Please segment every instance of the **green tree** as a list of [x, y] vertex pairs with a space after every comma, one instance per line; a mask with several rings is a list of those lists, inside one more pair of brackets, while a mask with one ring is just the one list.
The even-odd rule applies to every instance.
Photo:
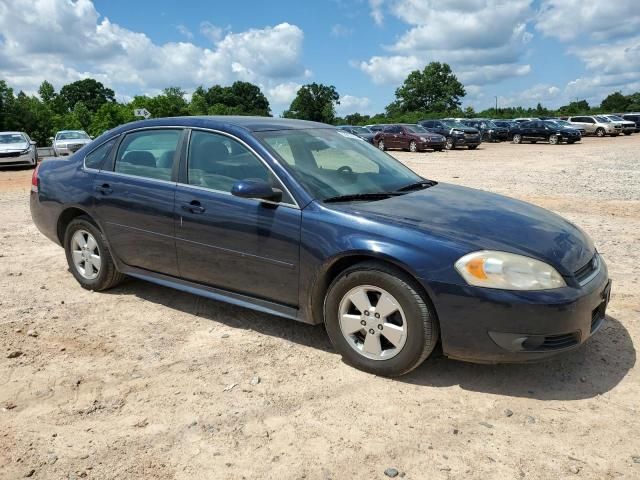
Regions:
[[389, 113], [421, 111], [426, 112], [447, 112], [458, 109], [461, 103], [461, 99], [466, 93], [463, 85], [458, 80], [448, 64], [437, 62], [430, 62], [422, 71], [418, 70], [411, 72], [405, 80], [402, 86], [395, 91], [396, 101], [386, 107]]
[[571, 102], [567, 105], [561, 106], [558, 110], [559, 115], [568, 115], [585, 114], [590, 112], [590, 106], [586, 100], [582, 100], [578, 101]]
[[623, 112], [628, 111], [629, 106], [631, 102], [629, 97], [624, 95], [619, 91], [611, 94], [606, 97], [602, 102], [600, 108], [606, 112]]
[[368, 123], [370, 119], [370, 115], [360, 115], [362, 114], [355, 112], [357, 113], [350, 114], [345, 116], [344, 119], [345, 123], [349, 124], [350, 125], [364, 125]]
[[309, 120], [332, 124], [336, 115], [335, 110], [335, 106], [339, 104], [339, 95], [334, 86], [330, 86], [319, 84], [315, 83], [302, 86], [298, 91], [288, 110], [283, 113], [283, 117]]
[[106, 131], [110, 130], [118, 126], [135, 120], [133, 112], [134, 107], [125, 104], [111, 103], [104, 103], [93, 116], [91, 124], [88, 131], [90, 134], [97, 137]]
[[38, 92], [43, 103], [47, 105], [51, 104], [55, 99], [57, 95], [53, 86], [51, 83], [45, 80], [43, 81], [38, 90]]
[[13, 89], [8, 86], [4, 80], [0, 80], [0, 131], [8, 130], [12, 121], [13, 121], [12, 114], [13, 107], [15, 100]]
[[115, 101], [114, 96], [114, 91], [105, 87], [102, 83], [91, 78], [88, 78], [63, 86], [60, 91], [59, 96], [63, 101], [67, 111], [73, 111], [77, 102], [82, 101], [91, 113], [96, 112], [102, 104]]

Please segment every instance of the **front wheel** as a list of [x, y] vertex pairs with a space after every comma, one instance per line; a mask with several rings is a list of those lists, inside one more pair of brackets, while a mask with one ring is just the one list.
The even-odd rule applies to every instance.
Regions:
[[519, 134], [514, 134], [512, 139], [514, 144], [521, 144], [522, 142], [522, 136]]
[[551, 135], [549, 138], [549, 143], [553, 145], [557, 145], [559, 142], [559, 137], [556, 135]]
[[597, 128], [595, 132], [596, 136], [599, 137], [604, 137], [606, 133], [604, 129], [605, 128]]
[[628, 136], [632, 134], [634, 132], [624, 132], [624, 135]]
[[120, 283], [126, 276], [117, 271], [112, 257], [107, 247], [107, 243], [101, 231], [84, 215], [71, 221], [67, 228], [64, 240], [64, 246], [69, 268], [76, 279], [84, 289], [99, 291], [108, 289]]
[[455, 143], [453, 138], [450, 137], [446, 139], [445, 149], [446, 148], [447, 150], [451, 150], [455, 149]]
[[470, 150], [474, 150], [479, 146], [477, 145], [469, 145], [468, 148]]
[[381, 151], [385, 151], [386, 149], [384, 142], [381, 139], [378, 143], [378, 147]]
[[410, 152], [416, 152], [417, 150], [417, 146], [416, 142], [412, 140], [409, 145], [409, 148]]
[[326, 328], [331, 341], [345, 362], [370, 373], [392, 377], [405, 374], [417, 367], [429, 356], [436, 346], [439, 336], [438, 324], [434, 313], [415, 281], [400, 271], [378, 262], [363, 262], [347, 269], [335, 279], [329, 288], [325, 301], [324, 316]]

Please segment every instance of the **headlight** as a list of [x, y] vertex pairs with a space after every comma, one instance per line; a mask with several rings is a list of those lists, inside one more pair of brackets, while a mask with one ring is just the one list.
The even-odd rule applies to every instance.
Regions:
[[488, 132], [489, 133], [494, 133], [494, 130], [493, 129], [489, 129]]
[[455, 267], [468, 284], [481, 287], [511, 290], [542, 290], [558, 288], [566, 286], [564, 279], [554, 268], [545, 263], [529, 257], [498, 251], [479, 251], [465, 255], [455, 263]]
[[420, 137], [420, 140], [423, 142], [427, 142], [427, 138], [424, 137]]
[[20, 152], [20, 155], [24, 155], [29, 153], [31, 152], [32, 146], [30, 145], [29, 147]]

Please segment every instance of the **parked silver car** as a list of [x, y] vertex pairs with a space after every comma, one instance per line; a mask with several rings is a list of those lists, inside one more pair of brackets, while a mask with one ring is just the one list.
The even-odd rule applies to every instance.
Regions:
[[613, 122], [606, 118], [601, 116], [573, 116], [568, 118], [569, 122], [578, 128], [584, 128], [587, 135], [595, 135], [599, 137], [604, 137], [605, 135], [616, 136], [622, 133], [622, 124], [615, 122]]
[[19, 165], [26, 165], [35, 167], [38, 159], [37, 154], [36, 142], [32, 141], [26, 133], [22, 132], [0, 132], [0, 166]]
[[52, 144], [56, 156], [70, 155], [92, 141], [92, 139], [85, 131], [79, 130], [64, 130], [56, 133], [55, 137], [52, 138]]
[[622, 126], [622, 132], [626, 135], [630, 135], [636, 131], [636, 123], [632, 121], [625, 119], [617, 115], [610, 114], [600, 115], [606, 118], [615, 123], [620, 123]]

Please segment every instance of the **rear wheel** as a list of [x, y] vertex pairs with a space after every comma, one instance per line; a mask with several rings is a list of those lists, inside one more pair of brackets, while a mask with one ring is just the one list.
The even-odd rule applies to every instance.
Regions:
[[380, 140], [378, 143], [378, 148], [382, 151], [384, 151], [386, 148], [384, 143], [383, 140]]
[[604, 137], [606, 133], [604, 129], [600, 127], [596, 129], [595, 133], [597, 137]]
[[122, 281], [126, 276], [117, 271], [105, 239], [101, 231], [90, 221], [89, 217], [81, 216], [71, 221], [66, 230], [64, 241], [65, 252], [69, 267], [73, 275], [84, 289], [99, 291], [109, 289]]
[[409, 145], [409, 150], [412, 152], [416, 152], [417, 150], [417, 146], [416, 142], [412, 140]]
[[474, 150], [479, 146], [477, 145], [469, 145], [468, 148], [470, 150]]
[[522, 142], [522, 136], [519, 134], [514, 134], [513, 137], [513, 143], [516, 144], [521, 144]]
[[420, 294], [420, 289], [412, 279], [403, 273], [389, 266], [375, 262], [365, 262], [351, 267], [338, 276], [330, 286], [326, 297], [324, 314], [326, 329], [335, 348], [341, 354], [344, 361], [362, 370], [382, 376], [398, 376], [409, 372], [421, 364], [433, 352], [439, 337], [438, 323], [428, 301]]

